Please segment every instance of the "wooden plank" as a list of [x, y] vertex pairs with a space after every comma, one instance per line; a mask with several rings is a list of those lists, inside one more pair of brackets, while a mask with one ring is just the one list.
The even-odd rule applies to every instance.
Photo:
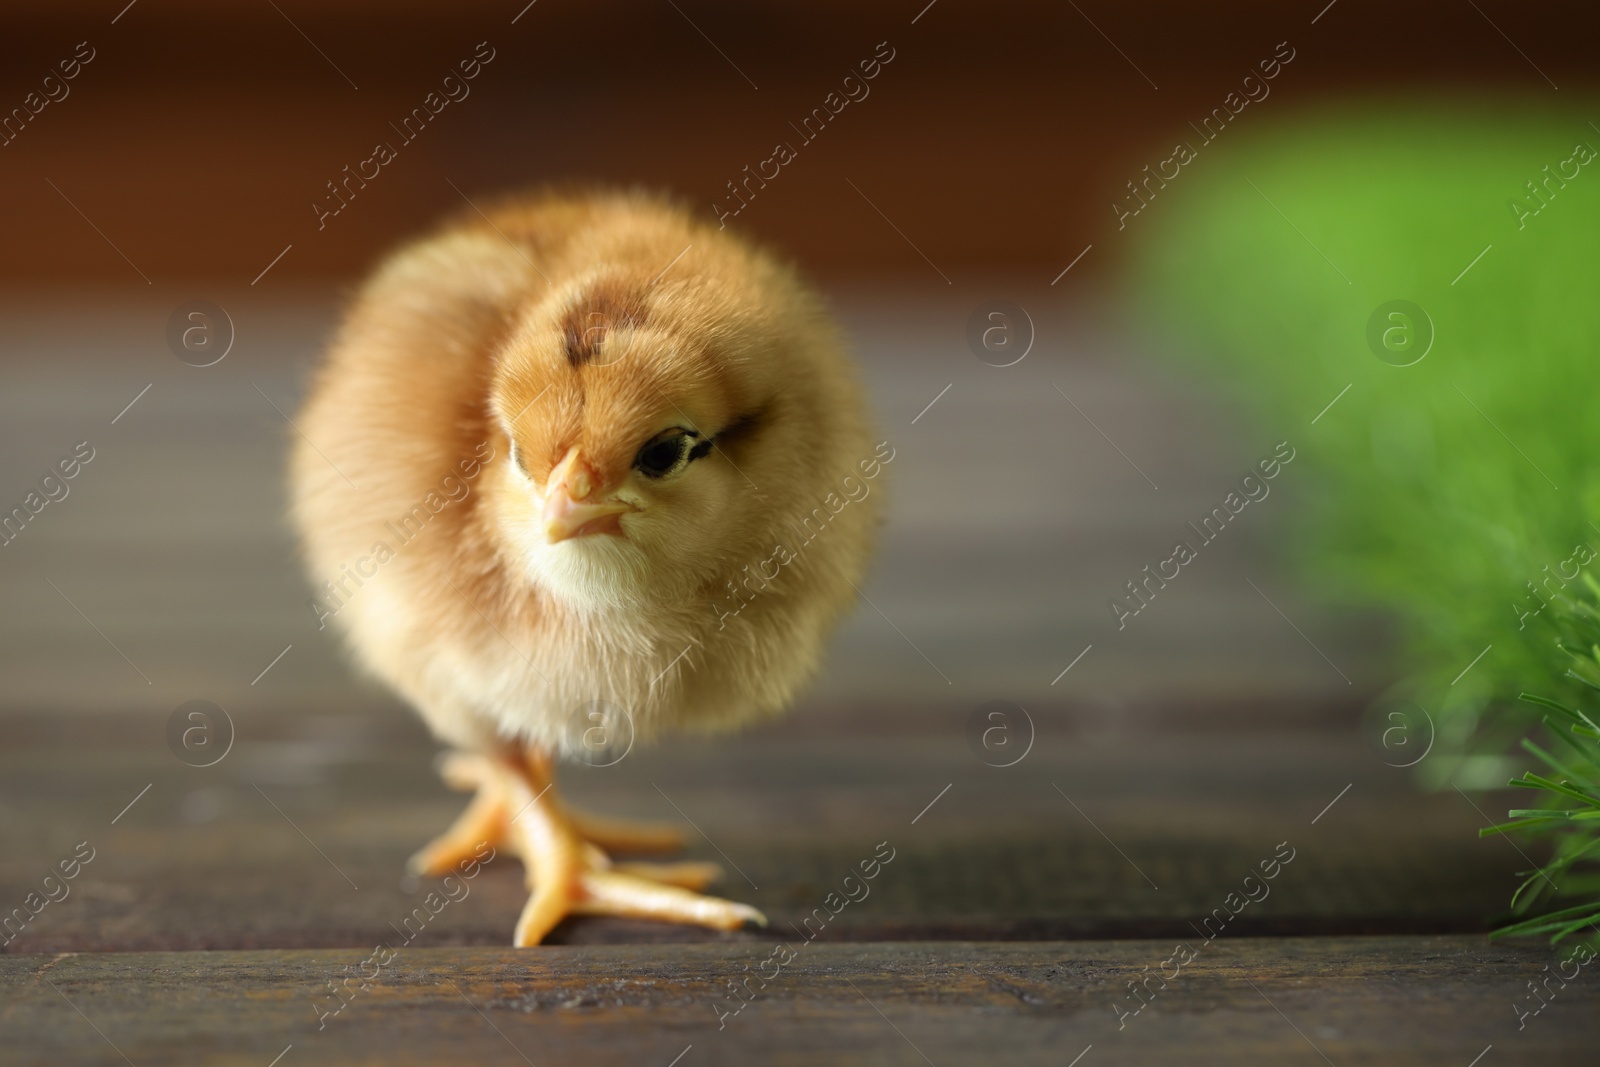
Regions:
[[[684, 824], [675, 803], [707, 836], [690, 833], [689, 855], [725, 865], [720, 891], [766, 910], [778, 935], [804, 920], [881, 841], [897, 855], [865, 899], [841, 912], [831, 935], [856, 939], [1185, 936], [1281, 841], [1297, 852], [1267, 900], [1242, 912], [1233, 931], [1262, 934], [1479, 931], [1504, 908], [1524, 858], [1504, 839], [1478, 840], [1479, 815], [1456, 794], [1414, 796], [1411, 781], [1349, 735], [1219, 731], [1187, 734], [1101, 733], [1071, 715], [1042, 719], [1039, 741], [1023, 763], [1001, 770], [978, 763], [959, 734], [960, 719], [922, 723], [886, 714], [873, 729], [797, 721], [718, 742], [679, 742], [633, 754], [614, 767], [566, 775], [570, 798], [593, 809]], [[6, 947], [9, 952], [358, 946], [386, 937], [435, 885], [402, 882], [404, 857], [450, 821], [464, 799], [440, 787], [429, 765], [431, 747], [409, 719], [341, 720], [285, 716], [241, 722], [234, 752], [213, 768], [185, 767], [164, 748], [161, 719], [140, 717], [0, 719], [0, 732], [24, 742], [0, 753], [0, 791], [8, 842], [0, 858], [0, 908], [14, 907], [81, 840], [98, 850], [63, 902], [49, 905]], [[474, 882], [470, 898], [429, 924], [426, 945], [505, 945], [523, 899], [520, 866], [506, 858]], [[697, 939], [711, 934], [650, 924], [579, 919], [556, 932], [563, 941]]]
[[1179, 1062], [1190, 1064], [1470, 1064], [1492, 1044], [1489, 1064], [1591, 1064], [1600, 1030], [1600, 986], [1591, 963], [1564, 987], [1552, 979], [1549, 1003], [1520, 1030], [1514, 1003], [1559, 955], [1542, 943], [1488, 944], [1475, 936], [1229, 940], [1195, 945], [1196, 955], [1136, 1016], [1118, 1013], [1129, 983], [1158, 970], [1174, 949], [1170, 942], [797, 944], [794, 958], [734, 1016], [728, 982], [760, 969], [771, 947], [729, 944], [511, 949], [402, 949], [362, 990], [353, 978], [345, 1007], [335, 1015], [328, 980], [355, 974], [370, 950], [0, 957], [0, 1035], [10, 1064], [128, 1061], [139, 1065], [170, 1060], [265, 1067], [319, 1064], [518, 1063], [638, 1064], [685, 1067], [709, 1064], [1080, 1064]]

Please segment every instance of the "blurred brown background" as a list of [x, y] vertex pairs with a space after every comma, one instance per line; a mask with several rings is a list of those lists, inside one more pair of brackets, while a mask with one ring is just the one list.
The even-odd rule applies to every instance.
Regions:
[[[15, 107], [83, 40], [96, 59], [0, 153], [1, 273], [19, 283], [91, 279], [143, 285], [137, 273], [65, 202], [67, 197], [153, 282], [202, 277], [248, 284], [285, 246], [294, 245], [268, 276], [275, 283], [356, 273], [399, 236], [463, 204], [451, 181], [469, 196], [545, 180], [581, 179], [666, 186], [707, 213], [746, 164], [755, 167], [842, 78], [886, 40], [896, 58], [738, 219], [739, 226], [786, 249], [814, 272], [926, 271], [918, 255], [845, 180], [849, 179], [945, 274], [975, 273], [998, 264], [1051, 278], [1088, 244], [1105, 245], [1116, 229], [1109, 202], [1285, 39], [1297, 57], [1242, 119], [1253, 125], [1335, 95], [1578, 94], [1595, 82], [1593, 5], [1351, 0], [1229, 4], [973, 3], [968, 0], [738, 4], [695, 0], [578, 4], [563, 0], [461, 0], [457, 3], [146, 0], [66, 5], [5, 4], [0, 50], [0, 107]], [[311, 205], [347, 164], [353, 167], [415, 106], [482, 40], [496, 51], [463, 102], [451, 104], [320, 233]], [[1115, 247], [1080, 264], [1090, 278], [1115, 262]]]

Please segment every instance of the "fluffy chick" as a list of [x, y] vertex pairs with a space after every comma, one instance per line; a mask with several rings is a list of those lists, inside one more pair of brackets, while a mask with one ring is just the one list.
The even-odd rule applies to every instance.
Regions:
[[550, 786], [553, 757], [606, 762], [625, 746], [669, 730], [727, 727], [783, 709], [817, 668], [831, 627], [853, 601], [877, 523], [876, 477], [893, 450], [872, 442], [862, 394], [836, 328], [818, 297], [772, 256], [652, 195], [533, 195], [465, 216], [386, 260], [355, 297], [305, 405], [291, 471], [295, 514], [319, 596], [312, 611], [342, 628], [362, 665], [413, 704], [438, 736], [461, 752], [444, 766], [447, 780], [480, 793], [451, 830], [413, 859], [414, 870], [443, 873], [485, 841], [505, 844], [525, 860], [532, 894], [516, 930], [516, 944], [536, 944], [566, 913], [605, 912], [731, 928], [762, 917], [752, 908], [694, 894], [717, 874], [710, 864], [611, 864], [605, 850], [674, 847], [676, 833], [591, 819], [565, 809]]

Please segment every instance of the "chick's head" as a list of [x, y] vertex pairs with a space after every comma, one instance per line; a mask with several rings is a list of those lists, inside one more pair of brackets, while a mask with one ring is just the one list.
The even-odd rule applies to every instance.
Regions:
[[675, 284], [656, 284], [646, 273], [594, 272], [556, 290], [528, 309], [512, 327], [495, 363], [490, 406], [508, 446], [490, 481], [493, 514], [504, 550], [533, 583], [576, 608], [628, 607], [642, 600], [680, 598], [706, 588], [769, 545], [776, 521], [766, 488], [804, 483], [807, 434], [825, 433], [831, 418], [822, 375], [807, 375], [820, 314], [773, 270], [768, 278], [741, 263], [737, 283], [698, 274]]

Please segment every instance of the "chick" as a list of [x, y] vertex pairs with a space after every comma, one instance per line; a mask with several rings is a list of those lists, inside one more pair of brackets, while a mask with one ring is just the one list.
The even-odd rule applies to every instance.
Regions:
[[386, 260], [355, 296], [302, 412], [291, 470], [294, 510], [313, 580], [324, 580], [312, 611], [342, 628], [359, 663], [410, 702], [454, 753], [441, 763], [449, 784], [479, 791], [457, 823], [410, 861], [416, 873], [443, 874], [487, 840], [523, 859], [531, 893], [514, 932], [515, 945], [535, 945], [567, 914], [614, 914], [732, 929], [765, 919], [754, 908], [698, 893], [720, 873], [713, 864], [612, 863], [611, 851], [667, 851], [682, 844], [677, 830], [597, 818], [567, 809], [552, 786], [555, 760], [578, 757], [601, 763], [668, 731], [727, 728], [783, 710], [817, 669], [830, 629], [854, 599], [876, 530], [881, 494], [868, 484], [894, 452], [872, 442], [863, 396], [836, 327], [819, 298], [774, 258], [660, 198], [640, 193], [539, 194], [470, 213]]

